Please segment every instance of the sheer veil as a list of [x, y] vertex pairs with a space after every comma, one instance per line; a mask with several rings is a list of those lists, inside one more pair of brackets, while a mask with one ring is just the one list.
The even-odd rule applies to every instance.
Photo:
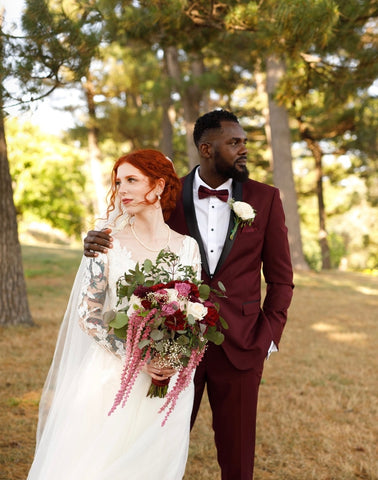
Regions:
[[[93, 339], [89, 336], [79, 327], [78, 308], [80, 296], [87, 265], [87, 258], [83, 256], [72, 288], [68, 304], [59, 332], [52, 363], [44, 385], [41, 397], [39, 409], [39, 417], [37, 431], [37, 448], [41, 439], [46, 423], [48, 416], [54, 407], [54, 400], [59, 398], [69, 388], [71, 381], [93, 342]], [[114, 210], [110, 213], [108, 218], [100, 219], [95, 226], [96, 231], [106, 228], [111, 228], [113, 233], [122, 230], [128, 221], [128, 216], [118, 201]]]

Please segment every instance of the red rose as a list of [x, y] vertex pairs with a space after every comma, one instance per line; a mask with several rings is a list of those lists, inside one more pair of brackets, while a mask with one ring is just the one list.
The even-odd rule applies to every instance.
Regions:
[[173, 315], [170, 315], [166, 317], [165, 322], [164, 322], [167, 327], [168, 328], [175, 331], [179, 330], [183, 330], [187, 327], [187, 322], [181, 310], [177, 310]]
[[150, 290], [148, 287], [145, 287], [140, 285], [135, 289], [133, 293], [138, 297], [141, 298], [145, 297], [146, 295]]
[[198, 285], [196, 285], [192, 283], [188, 282], [190, 284], [191, 288], [190, 296], [194, 297], [195, 298], [199, 298], [200, 296], [199, 290], [197, 286]]
[[217, 310], [214, 305], [210, 302], [204, 302], [204, 304], [207, 308], [208, 310], [203, 322], [210, 326], [214, 326], [218, 323], [219, 319], [219, 314]]
[[148, 300], [145, 299], [141, 301], [141, 304], [145, 310], [150, 310], [152, 306], [152, 303]]

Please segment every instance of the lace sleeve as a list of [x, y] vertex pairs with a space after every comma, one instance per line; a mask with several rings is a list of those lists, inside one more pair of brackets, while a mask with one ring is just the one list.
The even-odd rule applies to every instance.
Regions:
[[103, 319], [103, 310], [108, 288], [108, 259], [106, 255], [100, 255], [96, 258], [88, 258], [81, 293], [79, 299], [79, 324], [82, 329], [104, 348], [121, 358], [125, 354], [124, 346], [124, 342], [114, 335], [109, 330]]

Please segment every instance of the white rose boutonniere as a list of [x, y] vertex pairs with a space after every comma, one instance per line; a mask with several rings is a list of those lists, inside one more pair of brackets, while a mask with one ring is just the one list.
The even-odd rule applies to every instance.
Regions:
[[236, 201], [234, 199], [230, 199], [228, 203], [235, 214], [235, 223], [230, 236], [231, 241], [234, 237], [236, 232], [239, 225], [243, 228], [244, 226], [248, 225], [250, 226], [253, 222], [256, 216], [256, 212], [252, 206], [246, 202]]

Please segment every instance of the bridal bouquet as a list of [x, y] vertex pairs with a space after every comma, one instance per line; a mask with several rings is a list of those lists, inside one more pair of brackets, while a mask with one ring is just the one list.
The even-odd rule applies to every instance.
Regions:
[[[223, 342], [224, 336], [219, 330], [219, 325], [227, 329], [227, 324], [218, 314], [219, 307], [208, 299], [212, 291], [210, 287], [196, 278], [196, 273], [191, 266], [184, 266], [179, 263], [179, 257], [170, 251], [164, 250], [159, 253], [155, 264], [148, 260], [122, 276], [117, 283], [118, 307], [127, 299], [127, 307], [116, 312], [109, 325], [117, 336], [125, 339], [125, 351], [124, 367], [121, 377], [121, 385], [114, 402], [110, 414], [120, 405], [124, 406], [129, 396], [137, 376], [143, 366], [153, 358], [159, 367], [172, 367], [178, 371], [176, 383], [168, 394], [169, 379], [161, 381], [152, 380], [147, 396], [166, 398], [160, 412], [168, 408], [164, 423], [175, 406], [179, 395], [190, 383], [193, 372], [203, 357], [207, 342], [211, 341], [218, 345]], [[220, 283], [217, 295], [224, 295], [224, 286]]]

